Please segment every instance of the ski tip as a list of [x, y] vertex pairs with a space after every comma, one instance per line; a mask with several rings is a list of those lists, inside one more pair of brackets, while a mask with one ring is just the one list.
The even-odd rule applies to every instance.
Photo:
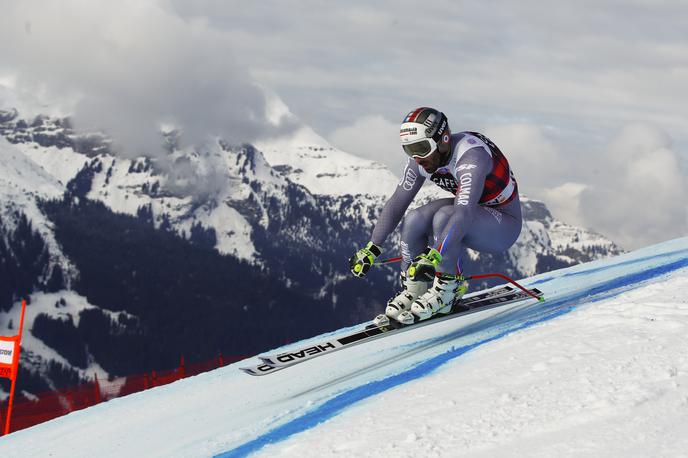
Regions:
[[259, 375], [253, 368], [243, 367], [238, 368], [245, 373], [249, 374], [250, 375]]
[[545, 301], [545, 299], [544, 294], [542, 297], [541, 295], [538, 299], [539, 302], [544, 303]]
[[248, 374], [254, 376], [260, 376], [274, 371], [280, 369], [274, 366], [266, 364], [262, 364], [257, 366], [247, 367], [240, 367], [239, 369]]

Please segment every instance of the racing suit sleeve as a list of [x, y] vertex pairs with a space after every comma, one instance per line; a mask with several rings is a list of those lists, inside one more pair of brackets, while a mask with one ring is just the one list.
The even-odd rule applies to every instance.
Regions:
[[395, 229], [398, 225], [405, 213], [408, 207], [413, 200], [424, 183], [425, 179], [419, 172], [418, 165], [412, 158], [409, 158], [399, 183], [395, 191], [385, 204], [372, 232], [371, 241], [376, 245], [380, 246]]
[[[435, 248], [444, 256], [448, 251], [453, 255], [446, 258], [458, 258], [460, 243], [470, 229], [479, 209], [479, 201], [484, 189], [485, 179], [492, 169], [492, 159], [490, 153], [482, 147], [475, 147], [466, 151], [455, 164], [455, 175], [458, 180], [458, 187], [452, 212], [437, 239], [439, 246]], [[443, 259], [440, 271], [451, 272], [459, 259]]]

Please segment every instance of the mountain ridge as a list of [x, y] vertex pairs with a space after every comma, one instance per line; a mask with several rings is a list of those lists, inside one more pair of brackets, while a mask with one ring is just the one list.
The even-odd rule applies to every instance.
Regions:
[[[222, 337], [222, 321], [247, 312], [250, 320], [291, 320], [291, 315], [303, 318], [291, 335], [272, 323], [273, 339], [294, 339], [335, 326], [349, 325], [369, 318], [383, 308], [398, 278], [394, 267], [384, 265], [362, 281], [348, 276], [346, 258], [366, 240], [386, 198], [397, 184], [397, 178], [382, 165], [337, 150], [304, 125], [294, 135], [255, 144], [232, 144], [217, 138], [207, 144], [180, 149], [172, 146], [164, 153], [127, 159], [113, 154], [110, 140], [102, 133], [76, 133], [68, 120], [42, 116], [24, 120], [17, 109], [0, 107], [0, 153], [6, 162], [22, 169], [21, 173], [0, 173], [0, 189], [6, 202], [0, 213], [0, 229], [8, 249], [2, 260], [7, 266], [21, 264], [11, 253], [13, 228], [24, 213], [23, 240], [41, 238], [45, 254], [34, 256], [41, 272], [28, 288], [26, 281], [16, 285], [0, 306], [0, 334], [8, 327], [8, 310], [19, 296], [31, 292], [38, 303], [44, 295], [63, 291], [68, 300], [90, 305], [67, 312], [57, 309], [47, 317], [67, 324], [41, 328], [44, 340], [54, 342], [47, 330], [79, 322], [80, 315], [97, 316], [106, 340], [114, 344], [122, 332], [138, 336], [143, 330], [158, 329], [139, 342], [156, 338], [173, 343], [179, 336], [169, 328], [149, 327], [171, 306], [156, 299], [166, 286], [150, 275], [150, 283], [133, 288], [131, 273], [154, 267], [168, 272], [168, 281], [198, 283], [208, 265], [236, 271], [234, 277], [218, 275], [207, 287], [212, 295], [185, 296], [191, 304], [201, 297], [225, 304], [210, 327], [213, 342], [194, 349], [193, 357], [212, 359], [211, 351], [259, 351], [271, 342], [257, 339], [243, 346]], [[512, 250], [498, 256], [467, 252], [467, 271], [500, 271], [517, 278], [621, 252], [613, 243], [592, 232], [570, 226], [553, 218], [543, 203], [523, 197], [524, 225], [521, 236]], [[254, 279], [256, 288], [284, 297], [287, 291], [297, 291], [284, 314], [275, 314], [275, 302], [269, 298], [248, 308], [219, 285], [224, 281], [239, 285], [241, 275]], [[117, 367], [115, 357], [103, 348], [99, 355], [89, 354], [85, 357], [104, 369], [100, 376], [125, 375], [126, 371], [177, 359], [179, 348], [175, 343], [166, 355], [146, 353], [135, 367]], [[147, 249], [155, 236], [199, 260], [192, 269], [166, 257], [164, 245], [155, 241], [158, 251]], [[135, 308], [138, 293], [150, 298], [149, 326], [140, 327], [144, 308]], [[430, 185], [421, 191], [414, 206], [446, 194]], [[130, 317], [122, 329], [113, 317], [90, 309], [120, 310]], [[73, 325], [72, 337], [87, 347], [89, 331]], [[200, 314], [187, 303], [192, 328], [202, 330]], [[100, 252], [106, 269], [90, 260], [85, 247]], [[136, 266], [112, 249], [102, 249], [106, 242], [128, 252]], [[387, 254], [398, 244], [398, 231], [384, 244]], [[31, 366], [35, 378], [44, 378], [42, 362]], [[107, 291], [120, 297], [121, 304], [108, 304], [113, 296], [104, 295]], [[230, 325], [232, 332], [242, 332], [241, 326]], [[314, 311], [324, 306], [328, 317]], [[128, 233], [123, 244], [114, 241]], [[184, 288], [172, 290], [184, 297]], [[159, 259], [167, 259], [168, 266], [160, 265]], [[90, 275], [100, 268], [101, 276]], [[41, 350], [26, 348], [30, 354]], [[148, 252], [149, 260], [139, 258]], [[77, 367], [79, 376], [87, 375]]]

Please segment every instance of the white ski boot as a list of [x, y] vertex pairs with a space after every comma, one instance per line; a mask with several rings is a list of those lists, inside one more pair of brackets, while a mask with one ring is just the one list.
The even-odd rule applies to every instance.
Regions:
[[449, 274], [445, 274], [436, 277], [431, 288], [411, 304], [410, 311], [403, 312], [398, 316], [397, 320], [404, 324], [411, 324], [416, 321], [421, 321], [429, 318], [438, 313], [442, 314], [446, 314], [450, 313], [454, 302], [462, 297], [467, 292], [468, 284], [463, 277]]
[[409, 311], [414, 301], [427, 291], [429, 287], [429, 283], [424, 281], [415, 281], [408, 279], [406, 273], [402, 271], [401, 276], [402, 291], [388, 301], [385, 313], [375, 318], [375, 323], [379, 325], [387, 324], [390, 319], [398, 320], [399, 315], [405, 311]]

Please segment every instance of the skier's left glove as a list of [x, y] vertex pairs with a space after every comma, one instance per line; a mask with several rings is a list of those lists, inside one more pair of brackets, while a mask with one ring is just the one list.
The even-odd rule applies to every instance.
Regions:
[[357, 251], [349, 260], [350, 271], [357, 277], [365, 277], [368, 271], [373, 264], [375, 260], [381, 253], [381, 249], [370, 241], [364, 248]]
[[414, 281], [424, 281], [428, 282], [434, 280], [436, 269], [442, 259], [442, 256], [436, 249], [428, 247], [425, 251], [415, 258], [407, 270], [408, 278]]

